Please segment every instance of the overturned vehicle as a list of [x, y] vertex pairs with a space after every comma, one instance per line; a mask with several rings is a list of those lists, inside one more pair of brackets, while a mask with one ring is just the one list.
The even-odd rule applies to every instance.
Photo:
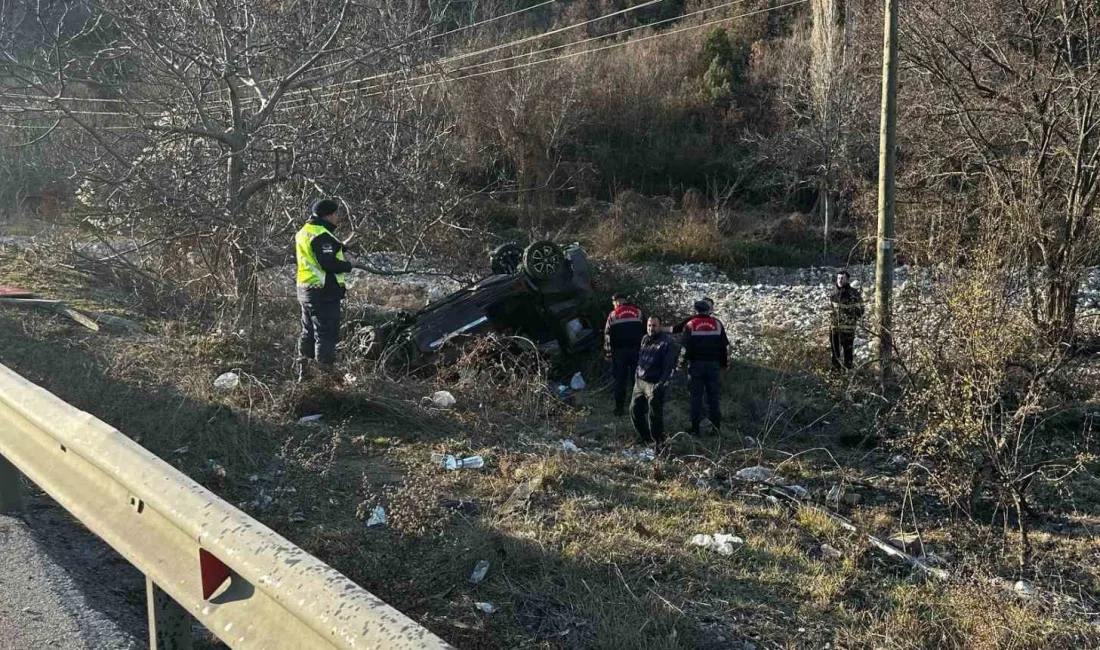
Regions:
[[456, 345], [466, 338], [492, 332], [525, 339], [542, 352], [552, 356], [573, 354], [596, 346], [601, 338], [585, 313], [593, 296], [590, 269], [585, 251], [577, 243], [564, 248], [550, 241], [539, 241], [524, 247], [514, 244], [501, 245], [490, 253], [491, 275], [415, 312], [400, 312], [382, 325], [365, 328], [358, 342], [359, 352], [369, 358], [380, 359], [389, 367], [414, 367], [446, 359], [445, 351], [457, 349]]

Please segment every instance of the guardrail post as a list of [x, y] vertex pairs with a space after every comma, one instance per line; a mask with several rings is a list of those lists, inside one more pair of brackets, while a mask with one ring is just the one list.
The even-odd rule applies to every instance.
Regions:
[[21, 511], [22, 503], [20, 472], [4, 457], [0, 454], [0, 515]]
[[147, 590], [147, 604], [149, 624], [150, 650], [192, 650], [191, 617], [179, 604], [157, 586], [150, 578], [146, 576]]

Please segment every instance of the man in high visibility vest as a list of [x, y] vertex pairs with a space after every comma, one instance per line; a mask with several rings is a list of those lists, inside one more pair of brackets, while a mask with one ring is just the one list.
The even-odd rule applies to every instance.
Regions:
[[298, 382], [308, 379], [311, 359], [328, 376], [335, 377], [335, 350], [340, 336], [341, 302], [345, 295], [345, 277], [356, 262], [355, 256], [344, 250], [343, 242], [336, 237], [335, 230], [345, 221], [337, 203], [326, 198], [314, 202], [311, 207], [311, 217], [295, 236], [297, 267], [297, 294], [301, 309], [301, 333], [299, 341], [297, 362]]

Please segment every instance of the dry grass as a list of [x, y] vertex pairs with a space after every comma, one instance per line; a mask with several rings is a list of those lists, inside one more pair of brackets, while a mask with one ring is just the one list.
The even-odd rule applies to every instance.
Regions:
[[[152, 336], [138, 339], [82, 331], [50, 314], [0, 310], [0, 356], [4, 363], [113, 424], [203, 483], [461, 648], [741, 648], [747, 640], [762, 648], [974, 648], [1100, 647], [1093, 603], [1100, 591], [1093, 505], [1083, 504], [1066, 528], [1051, 527], [1036, 535], [1035, 598], [1022, 599], [988, 582], [993, 575], [1016, 579], [999, 548], [999, 531], [981, 523], [953, 520], [926, 485], [887, 463], [890, 451], [847, 448], [836, 441], [874, 426], [874, 405], [857, 400], [862, 384], [804, 370], [824, 364], [824, 356], [789, 343], [773, 365], [740, 364], [724, 388], [728, 438], [689, 445], [691, 453], [642, 464], [621, 455], [633, 436], [627, 421], [611, 418], [608, 391], [590, 374], [592, 389], [571, 409], [544, 399], [532, 387], [540, 381], [487, 347], [446, 373], [394, 383], [372, 376], [368, 364], [350, 364], [360, 383], [337, 391], [297, 386], [289, 382], [296, 313], [292, 303], [272, 303], [251, 340], [177, 323], [146, 320]], [[736, 470], [759, 462], [775, 468], [788, 484], [804, 485], [820, 505], [833, 482], [861, 495], [859, 504], [839, 506], [862, 530], [882, 536], [917, 524], [930, 550], [950, 560], [950, 582], [924, 582], [815, 510], [768, 498], [762, 488], [733, 479]], [[718, 532], [737, 534], [746, 542], [729, 557], [687, 544], [693, 534]], [[447, 472], [428, 464], [431, 452], [485, 455], [484, 469]], [[81, 294], [79, 279], [10, 262], [2, 268], [50, 286], [64, 278], [71, 293]], [[441, 412], [420, 406], [420, 397], [443, 387], [458, 397], [457, 408]], [[212, 378], [233, 367], [243, 373], [243, 389], [227, 395], [211, 391]], [[686, 419], [684, 387], [676, 386], [667, 418], [673, 431]], [[386, 508], [389, 526], [365, 528], [364, 521], [379, 503]], [[475, 563], [490, 560], [489, 577], [477, 586], [466, 580]], [[324, 412], [321, 425], [300, 426], [295, 419], [306, 412]], [[572, 438], [586, 453], [564, 455], [559, 443]], [[740, 433], [764, 440], [763, 448], [743, 449]], [[489, 616], [474, 609], [474, 602], [493, 602], [501, 611]], [[821, 555], [821, 543], [841, 551], [838, 560]]]

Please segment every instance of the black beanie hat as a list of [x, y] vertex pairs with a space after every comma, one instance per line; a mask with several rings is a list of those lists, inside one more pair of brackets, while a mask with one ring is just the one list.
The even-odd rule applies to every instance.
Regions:
[[337, 203], [329, 199], [320, 199], [312, 203], [311, 210], [312, 215], [319, 217], [326, 217], [338, 211], [339, 207]]

